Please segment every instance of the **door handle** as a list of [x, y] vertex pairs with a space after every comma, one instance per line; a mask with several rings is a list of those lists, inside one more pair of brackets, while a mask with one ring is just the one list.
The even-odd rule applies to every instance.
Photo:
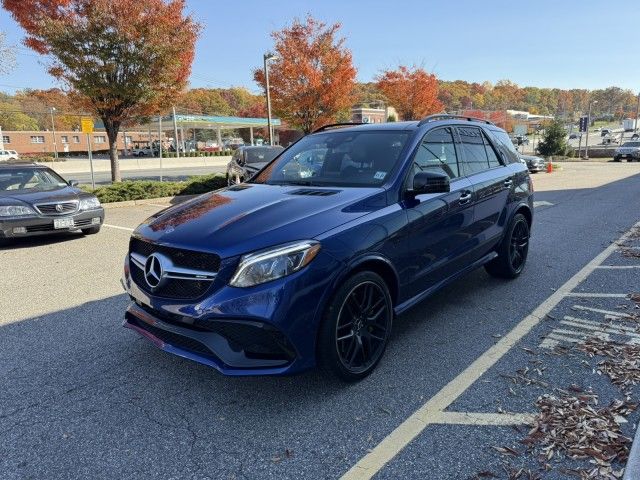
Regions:
[[459, 204], [463, 205], [469, 203], [472, 197], [472, 192], [467, 190], [461, 192], [461, 196], [459, 198]]
[[504, 181], [504, 186], [508, 188], [512, 187], [513, 181], [512, 179], [508, 179]]

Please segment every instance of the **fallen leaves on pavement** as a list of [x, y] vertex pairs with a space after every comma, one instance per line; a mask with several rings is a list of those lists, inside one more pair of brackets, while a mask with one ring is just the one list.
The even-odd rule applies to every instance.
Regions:
[[618, 472], [612, 468], [612, 461], [624, 462], [628, 456], [631, 439], [621, 434], [619, 421], [636, 408], [635, 404], [616, 400], [608, 406], [597, 409], [597, 396], [587, 393], [579, 396], [566, 395], [556, 396], [547, 394], [538, 398], [536, 404], [540, 412], [534, 420], [533, 426], [522, 443], [531, 447], [538, 444], [541, 452], [539, 459], [543, 464], [556, 456], [566, 456], [573, 459], [588, 459], [593, 466], [586, 470], [575, 470], [580, 478], [589, 479], [616, 479]]
[[640, 345], [630, 344], [624, 344], [613, 341], [608, 341], [593, 337], [588, 339], [582, 343], [577, 345], [578, 349], [586, 353], [592, 358], [597, 355], [607, 357], [596, 364], [598, 373], [604, 373], [610, 378], [613, 384], [625, 389], [640, 382]]

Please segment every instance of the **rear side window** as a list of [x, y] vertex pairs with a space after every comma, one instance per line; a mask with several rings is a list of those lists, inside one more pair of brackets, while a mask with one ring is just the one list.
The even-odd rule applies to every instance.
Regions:
[[487, 153], [483, 139], [481, 130], [476, 127], [457, 127], [460, 137], [462, 150], [464, 153], [463, 162], [465, 175], [470, 175], [487, 170], [489, 165], [488, 160]]
[[484, 131], [482, 134], [488, 159], [489, 168], [493, 168], [497, 167], [502, 166], [502, 164], [497, 153], [494, 148]]
[[507, 133], [501, 130], [491, 130], [491, 133], [497, 144], [504, 154], [506, 160], [510, 163], [519, 163], [519, 156], [510, 138]]
[[444, 172], [452, 179], [460, 176], [458, 163], [452, 130], [448, 127], [446, 128], [438, 128], [427, 133], [419, 146], [414, 159], [414, 163], [418, 165], [418, 170], [437, 169]]

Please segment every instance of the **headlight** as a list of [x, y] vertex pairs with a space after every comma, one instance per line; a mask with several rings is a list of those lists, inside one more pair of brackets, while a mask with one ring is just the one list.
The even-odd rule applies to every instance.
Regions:
[[101, 204], [100, 204], [99, 200], [95, 197], [91, 197], [89, 198], [84, 198], [80, 200], [79, 209], [82, 210], [89, 210], [99, 208]]
[[0, 217], [9, 217], [24, 216], [31, 215], [35, 213], [33, 209], [27, 206], [0, 206]]
[[277, 279], [291, 274], [303, 268], [314, 259], [320, 249], [320, 244], [316, 241], [310, 241], [297, 242], [246, 255], [241, 258], [240, 263], [230, 282], [230, 286], [241, 287], [249, 287]]

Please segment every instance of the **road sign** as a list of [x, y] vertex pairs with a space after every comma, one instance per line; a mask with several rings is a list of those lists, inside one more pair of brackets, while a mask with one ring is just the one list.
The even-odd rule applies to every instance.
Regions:
[[579, 122], [579, 131], [582, 132], [587, 132], [588, 128], [588, 117], [586, 116], [581, 116]]
[[514, 134], [517, 135], [522, 136], [527, 134], [528, 130], [528, 125], [524, 124], [516, 124], [514, 127]]
[[81, 120], [81, 128], [82, 132], [88, 134], [93, 133], [94, 129], [94, 124], [92, 119], [88, 117], [82, 117]]

